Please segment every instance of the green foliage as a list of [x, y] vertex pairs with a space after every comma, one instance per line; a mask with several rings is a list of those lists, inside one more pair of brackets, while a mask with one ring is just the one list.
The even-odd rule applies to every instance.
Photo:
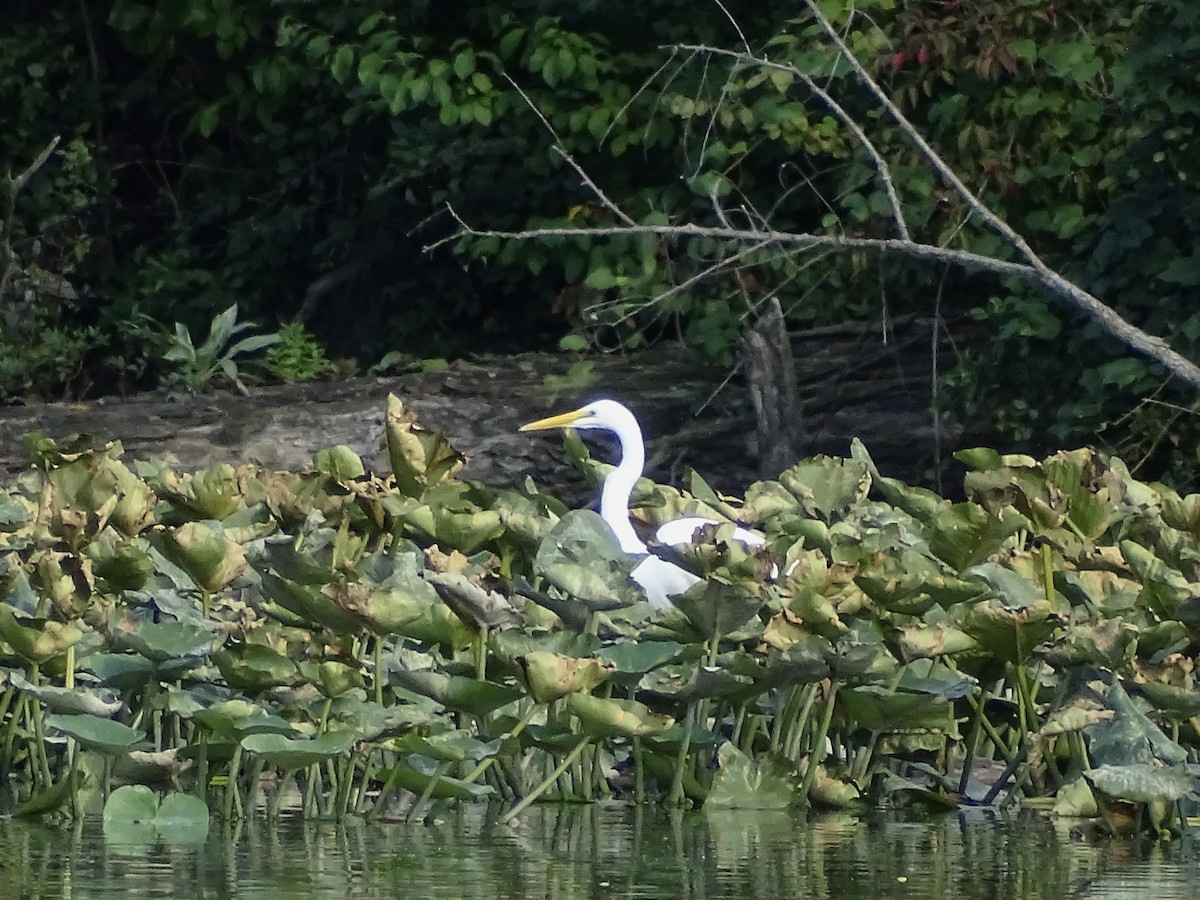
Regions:
[[300, 323], [286, 323], [277, 331], [279, 342], [268, 348], [265, 360], [268, 370], [276, 377], [285, 382], [301, 382], [315, 380], [333, 373], [336, 368], [326, 355], [324, 350], [311, 333]]
[[[537, 226], [612, 227], [614, 215], [549, 148], [553, 134], [611, 199], [641, 224], [717, 224], [716, 203], [733, 226], [892, 237], [886, 194], [853, 136], [790, 73], [658, 48], [680, 43], [735, 47], [741, 42], [721, 7], [680, 2], [476, 5], [450, 25], [434, 5], [254, 0], [238, 3], [109, 0], [50, 8], [18, 0], [0, 42], [0, 97], [8, 116], [0, 158], [18, 172], [55, 133], [64, 136], [60, 152], [25, 187], [6, 231], [20, 275], [0, 301], [0, 394], [44, 395], [142, 387], [156, 378], [165, 338], [142, 319], [197, 328], [235, 299], [255, 319], [308, 322], [318, 346], [362, 361], [444, 359], [475, 349], [518, 350], [577, 335], [568, 347], [638, 347], [674, 335], [723, 364], [764, 295], [779, 295], [793, 322], [819, 324], [927, 309], [936, 293], [946, 316], [977, 316], [989, 334], [958, 361], [941, 396], [952, 413], [995, 409], [1006, 435], [1049, 444], [1079, 440], [1106, 426], [1103, 438], [1158, 472], [1181, 472], [1200, 436], [1193, 417], [1142, 399], [1158, 389], [1163, 377], [1047, 297], [991, 276], [933, 269], [918, 261], [860, 255], [820, 258], [727, 240], [558, 237], [525, 243], [478, 237], [423, 249], [453, 232], [447, 202], [474, 225], [513, 230]], [[1200, 353], [1200, 318], [1189, 303], [1200, 275], [1195, 243], [1198, 26], [1199, 10], [1188, 0], [1083, 0], [1066, 13], [1038, 0], [934, 4], [868, 0], [828, 10], [852, 49], [968, 184], [1026, 236], [1047, 261], [1186, 354]], [[749, 45], [816, 77], [864, 127], [890, 164], [909, 227], [917, 240], [984, 253], [1010, 254], [924, 166], [908, 140], [875, 109], [810, 17], [791, 6], [726, 3]], [[320, 351], [297, 330], [273, 355], [280, 378], [306, 378], [325, 368]], [[1189, 401], [1170, 384], [1154, 399], [1185, 407]]]
[[164, 355], [164, 361], [174, 364], [174, 370], [168, 375], [167, 386], [176, 385], [194, 394], [205, 390], [214, 379], [222, 378], [233, 384], [242, 394], [248, 391], [240, 377], [236, 358], [256, 353], [279, 344], [282, 338], [278, 333], [250, 335], [234, 341], [234, 337], [254, 327], [252, 323], [237, 321], [238, 305], [234, 304], [213, 318], [207, 338], [198, 347], [194, 344], [189, 331], [183, 323], [177, 323], [170, 347]]
[[[257, 815], [256, 793], [266, 773], [280, 783], [266, 801], [269, 817], [292, 795], [306, 816], [385, 815], [397, 790], [407, 791], [411, 819], [431, 800], [515, 800], [505, 820], [547, 793], [583, 801], [609, 796], [754, 809], [922, 801], [950, 808], [984, 799], [969, 775], [975, 755], [1015, 772], [1009, 791], [1076, 809], [1083, 784], [1100, 804], [1141, 803], [1155, 832], [1175, 827], [1168, 806], [1196, 789], [1194, 717], [1200, 705], [1190, 661], [1200, 620], [1200, 498], [1134, 480], [1120, 461], [1083, 449], [1040, 460], [982, 448], [962, 453], [967, 500], [955, 504], [881, 475], [861, 444], [850, 459], [808, 459], [739, 500], [703, 490], [724, 512], [761, 528], [766, 548], [742, 548], [727, 521], [676, 553], [700, 578], [670, 609], [652, 610], [628, 576], [634, 563], [595, 512], [567, 510], [530, 486], [500, 496], [456, 479], [458, 456], [442, 436], [421, 430], [393, 399], [388, 422], [395, 475], [369, 474], [345, 448], [332, 448], [299, 474], [222, 466], [188, 476], [150, 465], [157, 497], [135, 529], [120, 525], [119, 501], [152, 492], [117, 459], [118, 450], [40, 445], [40, 467], [0, 496], [5, 514], [0, 532], [0, 772], [15, 787], [19, 815], [80, 814], [82, 771], [104, 773], [104, 826], [111, 840], [203, 840], [210, 808], [231, 819]], [[647, 482], [639, 514], [657, 524], [683, 513], [722, 514], [699, 498]], [[89, 562], [135, 553], [151, 563], [137, 588], [95, 577]], [[472, 535], [445, 526], [463, 516], [490, 516], [494, 526]], [[181, 791], [160, 800], [147, 785], [170, 781]], [[127, 479], [118, 494], [101, 489], [119, 474]]]

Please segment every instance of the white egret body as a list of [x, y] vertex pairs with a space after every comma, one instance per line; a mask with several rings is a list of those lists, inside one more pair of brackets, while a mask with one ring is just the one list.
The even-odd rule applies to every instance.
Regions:
[[[649, 553], [647, 546], [635, 533], [629, 517], [629, 502], [634, 486], [643, 473], [645, 462], [645, 448], [640, 426], [631, 411], [614, 400], [597, 400], [577, 410], [539, 420], [522, 426], [521, 431], [543, 430], [557, 428], [596, 429], [609, 431], [617, 437], [621, 450], [621, 459], [615, 469], [605, 478], [601, 496], [601, 516], [613, 531], [623, 551], [632, 555], [646, 555], [633, 570], [632, 577], [643, 589], [652, 607], [663, 608], [670, 606], [670, 598], [680, 594], [699, 581], [698, 577], [682, 568]], [[697, 528], [719, 522], [701, 517], [685, 517], [668, 522], [657, 528], [656, 539], [662, 544], [677, 545], [690, 543]], [[762, 535], [739, 527], [734, 530], [734, 538], [750, 547], [760, 547], [766, 542]]]

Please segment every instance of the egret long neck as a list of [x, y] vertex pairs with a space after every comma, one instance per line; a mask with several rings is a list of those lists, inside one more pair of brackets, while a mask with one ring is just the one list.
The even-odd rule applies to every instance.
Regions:
[[[610, 473], [604, 482], [601, 499], [601, 515], [615, 533], [623, 551], [627, 553], [648, 553], [646, 545], [639, 539], [632, 526], [629, 516], [629, 503], [633, 488], [643, 472], [645, 456], [640, 430], [635, 421], [616, 432], [621, 444], [621, 459], [615, 470]], [[624, 433], [630, 427], [633, 433]]]

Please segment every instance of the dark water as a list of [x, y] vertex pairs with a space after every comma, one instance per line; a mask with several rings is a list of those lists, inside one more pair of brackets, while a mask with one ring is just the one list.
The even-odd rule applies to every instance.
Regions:
[[805, 821], [784, 815], [728, 812], [680, 814], [592, 807], [548, 808], [531, 810], [516, 827], [492, 824], [481, 809], [453, 811], [426, 825], [328, 825], [291, 822], [270, 828], [260, 823], [223, 831], [215, 824], [204, 845], [118, 844], [106, 840], [97, 819], [66, 830], [0, 819], [0, 899], [9, 900], [88, 900], [92, 898], [189, 898], [255, 900], [371, 900], [387, 898], [537, 898], [543, 900], [632, 897], [713, 900], [740, 898], [951, 898], [957, 900], [992, 898], [1141, 898], [1167, 900], [1200, 898], [1200, 852], [1195, 844], [1073, 839], [1064, 828], [1044, 819], [961, 815], [920, 822], [846, 816]]

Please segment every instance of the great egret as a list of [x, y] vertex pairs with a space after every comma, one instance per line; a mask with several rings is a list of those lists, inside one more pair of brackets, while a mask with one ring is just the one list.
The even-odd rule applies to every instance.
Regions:
[[[601, 517], [611, 527], [624, 553], [646, 556], [633, 570], [632, 577], [643, 589], [651, 605], [659, 609], [671, 606], [670, 598], [682, 593], [700, 580], [693, 573], [651, 554], [632, 527], [628, 509], [632, 490], [643, 473], [645, 456], [643, 436], [637, 420], [631, 411], [616, 401], [604, 399], [594, 401], [579, 409], [535, 421], [522, 426], [521, 431], [545, 430], [565, 427], [605, 430], [614, 434], [620, 443], [621, 459], [615, 469], [605, 478], [601, 496]], [[670, 545], [689, 544], [697, 528], [719, 522], [701, 517], [685, 517], [670, 521], [659, 527], [655, 536], [660, 543]], [[766, 542], [762, 535], [740, 527], [735, 529], [734, 538], [750, 547], [760, 547]]]

